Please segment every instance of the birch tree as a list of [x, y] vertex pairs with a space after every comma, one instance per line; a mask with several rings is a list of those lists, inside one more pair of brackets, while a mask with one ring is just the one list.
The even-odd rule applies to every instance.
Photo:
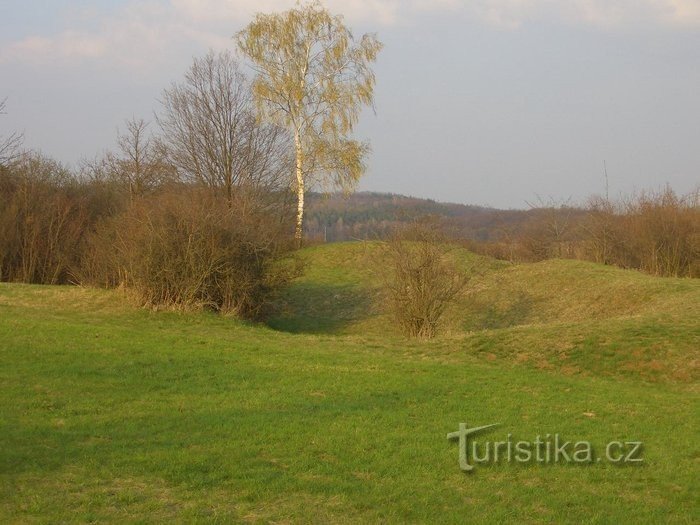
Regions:
[[348, 191], [354, 188], [365, 170], [364, 159], [369, 149], [368, 144], [353, 140], [350, 136], [363, 106], [372, 105], [375, 79], [371, 66], [383, 46], [374, 35], [366, 34], [356, 41], [340, 16], [331, 15], [319, 1], [300, 5], [283, 13], [257, 14], [249, 25], [235, 36], [239, 50], [250, 60], [257, 75], [253, 81], [253, 93], [260, 118], [288, 128], [293, 138], [295, 159], [294, 187], [297, 199], [295, 238], [298, 245], [302, 243], [305, 190], [313, 182], [319, 182]]

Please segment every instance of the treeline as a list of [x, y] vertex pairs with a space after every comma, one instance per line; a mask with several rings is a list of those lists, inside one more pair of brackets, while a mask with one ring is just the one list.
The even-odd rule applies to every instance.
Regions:
[[499, 258], [514, 261], [538, 261], [550, 258], [574, 258], [639, 270], [658, 276], [689, 277], [700, 277], [700, 191], [680, 197], [669, 187], [659, 191], [644, 192], [616, 201], [598, 196], [590, 198], [585, 207], [576, 208], [565, 204], [543, 203], [533, 210], [527, 220], [517, 227], [502, 227], [497, 241], [468, 243], [473, 250]]
[[118, 138], [117, 149], [72, 170], [36, 152], [21, 152], [16, 141], [0, 156], [0, 280], [30, 283], [63, 284], [68, 283], [127, 288], [145, 305], [156, 307], [207, 308], [251, 318], [261, 317], [275, 292], [296, 272], [296, 265], [282, 262], [292, 250], [293, 210], [289, 188], [291, 170], [288, 133], [277, 127], [257, 121], [248, 82], [230, 53], [210, 54], [194, 61], [183, 81], [165, 90], [154, 127], [139, 119], [130, 120]]
[[395, 230], [426, 216], [435, 216], [444, 218], [449, 221], [453, 228], [459, 230], [460, 236], [478, 240], [496, 240], [497, 226], [505, 224], [519, 223], [527, 212], [519, 210], [499, 210], [478, 206], [436, 202], [436, 201], [393, 194], [369, 192], [358, 192], [351, 195], [334, 194], [326, 195], [311, 193], [307, 199], [309, 205], [307, 213], [307, 237], [314, 242], [339, 242], [357, 239], [383, 239], [389, 237]]
[[700, 200], [697, 192], [682, 197], [667, 188], [656, 192], [647, 192], [615, 201], [607, 198], [593, 197], [583, 206], [540, 200], [526, 210], [499, 210], [491, 208], [444, 203], [392, 194], [360, 193], [347, 197], [337, 194], [329, 196], [313, 195], [309, 205], [308, 236], [316, 242], [334, 242], [358, 239], [387, 239], [398, 229], [423, 217], [431, 216], [440, 218], [445, 231], [451, 238], [458, 239], [473, 251], [509, 261], [533, 262], [551, 258], [574, 258], [641, 270], [655, 275], [700, 277]]

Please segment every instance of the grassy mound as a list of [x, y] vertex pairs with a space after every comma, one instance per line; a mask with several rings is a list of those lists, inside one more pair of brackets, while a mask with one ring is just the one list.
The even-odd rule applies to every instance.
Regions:
[[[475, 255], [463, 250], [457, 250], [452, 254], [473, 278], [458, 300], [446, 312], [442, 338], [425, 346], [435, 349], [443, 348], [454, 359], [464, 352], [483, 354], [486, 359], [504, 358], [517, 363], [527, 362], [542, 368], [553, 368], [566, 373], [590, 373], [619, 376], [630, 375], [653, 381], [662, 380], [694, 381], [698, 379], [700, 333], [700, 280], [660, 278], [641, 273], [579, 261], [551, 260], [539, 263], [514, 265]], [[375, 267], [382, 264], [380, 247], [375, 243], [347, 243], [313, 247], [302, 252], [308, 266], [305, 275], [294, 282], [280, 302], [278, 312], [269, 323], [273, 329], [292, 332], [401, 339], [390, 318], [382, 309]]]

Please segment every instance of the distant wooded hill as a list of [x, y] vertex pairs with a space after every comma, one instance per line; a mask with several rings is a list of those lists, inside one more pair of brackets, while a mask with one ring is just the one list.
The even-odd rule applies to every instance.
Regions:
[[[359, 192], [346, 196], [339, 194], [323, 195], [314, 193], [309, 196], [306, 227], [307, 237], [313, 241], [337, 242], [355, 239], [373, 239], [386, 237], [395, 225], [428, 216], [435, 216], [444, 220], [456, 236], [477, 241], [494, 241], [521, 231], [525, 225], [541, 213], [537, 210], [502, 210], [480, 206], [437, 202], [432, 200], [385, 193]], [[577, 212], [582, 214], [582, 210], [567, 208], [566, 213]]]
[[670, 187], [657, 191], [643, 192], [614, 201], [598, 196], [590, 196], [585, 207], [572, 206], [567, 202], [539, 199], [529, 210], [502, 210], [479, 206], [448, 203], [391, 194], [362, 192], [347, 196], [314, 194], [310, 196], [306, 226], [307, 238], [312, 242], [385, 239], [402, 224], [430, 217], [436, 218], [445, 234], [474, 252], [512, 261], [539, 261], [551, 258], [572, 258], [642, 270], [655, 275], [700, 277], [700, 191], [678, 196]]

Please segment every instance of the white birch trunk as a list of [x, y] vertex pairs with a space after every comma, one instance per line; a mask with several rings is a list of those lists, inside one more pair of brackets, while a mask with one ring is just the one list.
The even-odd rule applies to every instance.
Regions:
[[302, 246], [303, 230], [304, 198], [305, 189], [303, 173], [303, 156], [301, 142], [298, 132], [295, 132], [296, 167], [296, 178], [297, 208], [295, 234], [295, 240], [298, 247]]

